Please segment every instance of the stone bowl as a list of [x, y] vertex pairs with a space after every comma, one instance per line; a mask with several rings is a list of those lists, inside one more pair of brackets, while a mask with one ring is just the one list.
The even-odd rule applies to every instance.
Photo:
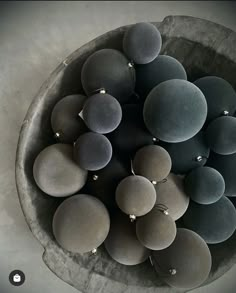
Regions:
[[[114, 48], [122, 51], [122, 37], [128, 26], [124, 26], [104, 34], [75, 51], [57, 67], [42, 86], [37, 95], [33, 100], [22, 125], [18, 145], [16, 159], [16, 181], [19, 198], [25, 218], [33, 234], [45, 249], [43, 256], [44, 262], [58, 277], [82, 292], [95, 293], [122, 293], [186, 292], [186, 290], [180, 290], [172, 289], [161, 281], [148, 261], [139, 266], [124, 266], [117, 263], [110, 258], [102, 246], [98, 251], [97, 255], [92, 257], [88, 254], [73, 254], [62, 249], [55, 241], [52, 231], [52, 220], [54, 212], [62, 200], [51, 197], [45, 194], [36, 186], [32, 173], [34, 160], [39, 152], [48, 145], [55, 143], [50, 123], [51, 112], [57, 101], [66, 95], [83, 92], [80, 80], [80, 74], [82, 66], [87, 57], [97, 50], [104, 48]], [[236, 42], [236, 33], [220, 25], [201, 19], [184, 16], [168, 16], [160, 23], [154, 23], [161, 33], [163, 39], [162, 54], [173, 56], [183, 64], [191, 81], [206, 75], [216, 75], [226, 79], [236, 89], [236, 52], [235, 48]], [[205, 284], [210, 283], [222, 275], [232, 267], [236, 259], [236, 232], [229, 240], [221, 244], [210, 245], [213, 259], [213, 265], [211, 273]]]

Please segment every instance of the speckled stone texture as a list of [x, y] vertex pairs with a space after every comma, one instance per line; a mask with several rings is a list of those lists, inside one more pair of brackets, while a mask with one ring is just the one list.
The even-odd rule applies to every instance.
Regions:
[[[41, 88], [38, 94], [33, 101], [23, 122], [19, 140], [16, 162], [16, 177], [17, 187], [22, 208], [27, 222], [32, 232], [45, 249], [43, 258], [48, 267], [60, 278], [85, 293], [144, 293], [155, 293], [159, 292], [166, 293], [184, 292], [184, 290], [173, 289], [162, 282], [148, 262], [132, 267], [128, 267], [118, 264], [110, 258], [102, 247], [96, 256], [91, 258], [89, 254], [82, 255], [69, 253], [61, 249], [56, 243], [52, 233], [52, 220], [53, 214], [61, 200], [49, 197], [38, 189], [33, 179], [33, 162], [39, 152], [53, 142], [53, 133], [50, 126], [50, 115], [54, 105], [63, 96], [75, 93], [83, 93], [79, 78], [82, 66], [87, 57], [97, 50], [104, 48], [111, 48], [122, 50], [122, 38], [127, 27], [121, 27], [94, 40], [72, 53], [51, 75]], [[235, 49], [236, 33], [220, 25], [201, 19], [183, 16], [168, 16], [160, 23], [155, 23], [162, 35], [163, 43], [161, 54], [167, 54], [174, 57], [184, 65], [190, 81], [208, 75], [216, 75], [226, 79], [236, 89], [236, 53]], [[210, 245], [213, 261], [212, 271], [206, 283], [209, 283], [218, 278], [232, 267], [236, 260], [236, 233], [230, 239], [223, 243], [215, 245]]]

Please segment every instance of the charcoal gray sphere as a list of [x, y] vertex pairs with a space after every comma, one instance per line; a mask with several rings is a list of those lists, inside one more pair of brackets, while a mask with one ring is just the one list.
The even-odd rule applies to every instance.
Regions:
[[182, 64], [176, 59], [170, 56], [164, 55], [160, 55], [150, 63], [143, 65], [138, 65], [135, 67], [136, 71], [136, 92], [145, 100], [151, 90], [162, 82], [173, 79], [180, 79], [187, 80], [187, 75], [185, 70]]
[[150, 181], [144, 177], [136, 175], [132, 175], [125, 178], [121, 181], [117, 187], [116, 192], [116, 200], [117, 204], [122, 211], [127, 214], [136, 216], [136, 217], [145, 215], [153, 208], [156, 201], [156, 194], [155, 189]]
[[143, 111], [145, 124], [151, 133], [157, 138], [166, 142], [175, 143], [185, 141], [191, 138], [200, 131], [205, 122], [207, 114], [207, 105], [206, 100], [202, 92], [193, 84], [185, 80], [173, 79], [161, 83], [150, 92], [145, 102]]
[[105, 134], [111, 132], [117, 128], [121, 121], [122, 117], [122, 111], [121, 107], [119, 103], [115, 98], [108, 94], [103, 94], [99, 93], [92, 96], [88, 99], [84, 105], [83, 112], [83, 116], [85, 123], [90, 130], [97, 133]]
[[207, 167], [200, 167], [191, 171], [185, 178], [184, 184], [186, 193], [190, 196], [192, 200], [200, 204], [211, 204], [219, 200], [223, 196], [225, 189], [225, 184], [223, 176], [219, 172], [213, 168]]
[[53, 220], [53, 233], [58, 243], [65, 249], [74, 253], [82, 253], [91, 252], [92, 250], [97, 248], [103, 243], [107, 236], [110, 228], [110, 218], [107, 210], [103, 203], [91, 195], [83, 194], [78, 194], [67, 199], [57, 208]]
[[208, 166], [213, 168], [217, 170], [223, 177], [225, 182], [225, 193], [223, 193], [227, 196], [236, 196], [236, 182], [235, 178], [236, 170], [236, 154], [228, 155], [227, 156], [223, 155], [216, 154], [212, 152], [207, 163]]
[[159, 31], [153, 24], [149, 23], [142, 22], [133, 25], [126, 30], [123, 41], [123, 49], [128, 58], [135, 63], [140, 64], [145, 64], [150, 62], [154, 60], [158, 55], [161, 49], [162, 44], [162, 40], [161, 35]]
[[139, 242], [137, 238], [136, 233], [135, 223], [131, 223], [124, 213], [119, 212], [115, 215], [111, 221], [110, 231], [105, 241], [105, 247], [110, 256], [116, 261], [124, 265], [136, 265], [144, 262], [150, 255], [150, 251], [146, 248]]
[[145, 177], [151, 181], [158, 182], [162, 180], [167, 177], [170, 172], [171, 168], [171, 160], [170, 156], [167, 151], [163, 148], [159, 146], [155, 145], [149, 145], [139, 149], [135, 155], [133, 162], [133, 167], [135, 174], [140, 175]]
[[203, 132], [199, 132], [196, 136], [186, 141], [178, 143], [168, 144], [163, 144], [163, 147], [166, 149], [170, 156], [172, 161], [172, 172], [176, 174], [185, 174], [189, 172], [193, 169], [202, 166], [206, 163], [209, 156], [210, 150], [206, 142], [205, 137]]
[[174, 221], [170, 216], [165, 214], [164, 211], [160, 210], [156, 205], [152, 210], [152, 211], [137, 220], [136, 227], [136, 233], [139, 240], [144, 246], [152, 250], [161, 250], [167, 248], [174, 241], [176, 234], [176, 225]]
[[204, 205], [196, 203], [191, 200], [189, 207], [187, 211], [183, 217], [184, 225], [188, 228], [194, 231], [202, 237], [207, 243], [211, 244], [215, 244], [220, 243], [225, 241], [232, 236], [236, 228], [236, 212], [235, 208], [233, 204], [227, 197], [223, 196], [216, 202], [212, 204]]
[[76, 142], [74, 148], [74, 159], [82, 168], [86, 170], [93, 171], [98, 170], [104, 168], [108, 164], [111, 159], [112, 155], [112, 147], [109, 141], [104, 135], [91, 132], [87, 132], [79, 137]]
[[[192, 289], [201, 285], [208, 277], [211, 270], [212, 263], [212, 259], [210, 251], [206, 243], [199, 235], [192, 231], [187, 229], [182, 228], [178, 228], [175, 240], [169, 247], [163, 250], [158, 251], [154, 251], [152, 256], [153, 262], [158, 274], [162, 275], [165, 282], [169, 285], [176, 288], [181, 288]], [[171, 274], [172, 270], [176, 270], [176, 274]]]
[[156, 193], [156, 204], [167, 206], [169, 214], [175, 221], [181, 217], [183, 216], [187, 209], [189, 204], [190, 198], [186, 193], [184, 190], [184, 187], [183, 176], [179, 176], [172, 173], [171, 172], [167, 178], [166, 179], [168, 180], [159, 183], [155, 185]]
[[227, 155], [232, 154], [236, 152], [236, 118], [234, 117], [227, 116], [223, 116], [218, 118], [217, 118], [210, 123], [206, 131], [206, 140], [211, 150], [215, 152], [216, 153], [223, 155]]
[[232, 86], [225, 80], [219, 77], [213, 76], [207, 76], [199, 79], [194, 82], [194, 83], [203, 93], [206, 99], [208, 107], [207, 122], [211, 121], [222, 115], [224, 111], [228, 111], [229, 115], [233, 115], [236, 109], [236, 94]]
[[123, 55], [120, 51], [112, 49], [102, 49], [95, 52], [87, 58], [83, 66], [81, 74], [81, 79], [83, 87], [87, 95], [89, 96], [97, 92], [102, 89], [105, 89], [106, 92], [114, 97], [121, 103], [123, 103], [127, 101], [134, 90], [135, 86], [135, 68], [128, 65], [130, 61]]
[[60, 142], [69, 143], [74, 143], [79, 136], [87, 131], [87, 127], [82, 119], [78, 114], [80, 113], [87, 98], [85, 96], [76, 94], [78, 95], [70, 95], [63, 98], [54, 106], [51, 117], [51, 124], [54, 134], [56, 134]]
[[47, 147], [40, 152], [36, 158], [33, 167], [33, 175], [36, 183], [41, 190], [49, 195], [57, 197], [63, 197], [71, 195], [75, 193], [81, 189], [85, 185], [87, 178], [87, 174], [88, 172], [75, 163], [73, 159], [73, 148], [71, 145], [58, 143]]

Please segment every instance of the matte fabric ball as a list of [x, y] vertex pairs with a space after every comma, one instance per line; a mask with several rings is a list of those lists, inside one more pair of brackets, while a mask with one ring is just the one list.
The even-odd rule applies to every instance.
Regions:
[[103, 203], [94, 197], [86, 194], [79, 194], [65, 200], [58, 208], [55, 213], [53, 220], [53, 233], [58, 243], [65, 249], [74, 253], [85, 253], [97, 248], [103, 243], [107, 236], [110, 228], [110, 220], [108, 212]]
[[211, 150], [212, 150], [216, 153], [224, 155], [227, 155], [232, 154], [236, 152], [236, 117], [224, 116], [216, 119], [211, 122], [208, 127], [206, 131], [206, 140]]
[[86, 170], [93, 171], [98, 170], [104, 168], [108, 164], [111, 159], [112, 155], [112, 147], [109, 141], [104, 135], [91, 132], [88, 132], [79, 137], [74, 147], [74, 156], [75, 160], [80, 166]]
[[90, 194], [92, 194], [101, 200], [109, 209], [115, 207], [116, 207], [115, 197], [115, 193], [117, 186], [121, 180], [130, 175], [125, 166], [123, 162], [118, 157], [113, 155], [111, 160], [106, 167], [100, 170], [89, 173], [87, 182], [86, 186]]
[[225, 80], [219, 77], [213, 76], [206, 76], [195, 81], [194, 83], [203, 93], [206, 99], [208, 107], [207, 122], [211, 121], [222, 115], [224, 111], [228, 111], [229, 115], [233, 115], [236, 110], [236, 94], [232, 86]]
[[51, 125], [54, 132], [58, 136], [59, 141], [66, 143], [73, 143], [79, 136], [87, 131], [87, 128], [84, 122], [78, 114], [80, 113], [86, 100], [86, 97], [82, 95], [70, 95], [65, 97], [58, 102], [53, 109], [51, 117]]
[[153, 181], [157, 182], [162, 180], [167, 177], [170, 172], [171, 168], [171, 160], [170, 156], [167, 151], [163, 148], [159, 146], [155, 145], [150, 145], [142, 148], [137, 152], [134, 158], [133, 165], [133, 167], [135, 174], [143, 176], [150, 180], [151, 182]]
[[215, 244], [220, 243], [225, 241], [232, 236], [236, 228], [236, 212], [235, 208], [233, 204], [227, 197], [223, 196], [222, 198], [213, 204], [205, 205], [198, 204], [192, 201], [191, 201], [188, 209], [183, 218], [184, 223], [186, 227], [194, 231], [202, 237], [207, 243], [211, 244]]
[[145, 64], [150, 62], [154, 60], [158, 55], [161, 49], [162, 44], [162, 40], [161, 35], [157, 28], [153, 24], [149, 23], [141, 22], [143, 23], [138, 23], [131, 26], [125, 33], [123, 41], [123, 48], [125, 53], [128, 57], [131, 60], [135, 63], [140, 64]]
[[34, 163], [33, 168], [33, 175], [36, 183], [41, 190], [49, 195], [56, 197], [63, 197], [71, 195], [75, 193], [81, 189], [85, 185], [87, 178], [87, 171], [83, 169], [74, 162], [73, 157], [73, 147], [70, 145], [58, 143], [47, 147], [39, 153]]
[[174, 241], [176, 234], [176, 225], [173, 219], [168, 215], [167, 215], [162, 211], [155, 207], [151, 212], [144, 216], [138, 219], [136, 225], [136, 233], [139, 240], [144, 246], [152, 250], [159, 250], [167, 248]]
[[236, 182], [235, 178], [236, 170], [236, 154], [229, 155], [225, 156], [226, 155], [220, 155], [213, 153], [211, 153], [210, 157], [207, 163], [207, 165], [211, 167], [216, 169], [223, 177], [225, 182], [225, 195], [228, 196], [236, 196]]
[[169, 214], [175, 221], [182, 217], [183, 215], [186, 211], [188, 207], [190, 199], [188, 195], [185, 193], [184, 189], [183, 178], [182, 176], [178, 176], [172, 173], [171, 172], [167, 178], [167, 181], [160, 182], [159, 184], [155, 185], [156, 193], [156, 204], [167, 206]]
[[156, 194], [155, 189], [150, 181], [142, 176], [133, 175], [125, 178], [121, 181], [117, 187], [116, 192], [116, 200], [117, 204], [122, 211], [127, 214], [137, 216], [142, 216], [146, 214], [153, 208], [156, 201]]
[[170, 56], [164, 55], [160, 55], [150, 63], [143, 65], [138, 65], [135, 67], [136, 71], [136, 92], [145, 100], [151, 90], [162, 82], [173, 79], [180, 79], [187, 80], [187, 75], [185, 70], [182, 64], [176, 59]]
[[151, 133], [162, 141], [174, 143], [185, 141], [191, 138], [198, 133], [204, 124], [207, 114], [207, 104], [203, 93], [193, 84], [185, 80], [174, 79], [163, 82], [154, 88], [149, 94], [144, 105], [144, 122]]
[[89, 96], [102, 89], [105, 89], [107, 93], [111, 95], [117, 99], [120, 103], [124, 103], [128, 100], [130, 95], [133, 93], [135, 86], [135, 69], [129, 66], [129, 60], [119, 51], [112, 49], [104, 49], [97, 51], [90, 56], [88, 58], [85, 62], [82, 69], [81, 78], [82, 84], [85, 91]]
[[190, 196], [192, 200], [200, 204], [211, 204], [219, 200], [223, 196], [225, 189], [225, 184], [223, 176], [216, 170], [212, 168], [208, 167], [200, 167], [191, 171], [185, 178], [184, 184], [186, 193]]
[[111, 132], [117, 128], [121, 121], [122, 117], [122, 111], [121, 107], [119, 103], [115, 98], [110, 95], [106, 94], [99, 94], [94, 95], [87, 100], [84, 106], [83, 111], [83, 117], [86, 124], [89, 129], [97, 133], [103, 134]]
[[210, 150], [206, 143], [205, 138], [203, 132], [199, 132], [196, 136], [186, 141], [180, 143], [170, 144], [163, 144], [163, 147], [166, 149], [170, 156], [172, 161], [172, 172], [176, 174], [185, 174], [189, 172], [193, 169], [202, 166], [206, 163], [209, 156]]
[[[152, 259], [153, 259], [154, 266], [159, 274], [163, 276], [164, 281], [169, 285], [176, 288], [181, 288], [192, 289], [201, 285], [207, 278], [211, 270], [212, 263], [212, 259], [210, 251], [206, 243], [199, 235], [192, 231], [183, 228], [179, 228], [175, 239], [173, 243], [167, 248], [163, 250], [159, 251], [154, 251]], [[171, 275], [170, 271], [175, 269], [177, 273]]]
[[136, 265], [144, 262], [150, 255], [150, 251], [141, 244], [138, 240], [136, 234], [135, 223], [131, 223], [129, 219], [122, 213], [117, 213], [113, 219], [112, 218], [111, 224], [110, 231], [105, 241], [105, 247], [110, 256], [116, 261], [124, 265]]

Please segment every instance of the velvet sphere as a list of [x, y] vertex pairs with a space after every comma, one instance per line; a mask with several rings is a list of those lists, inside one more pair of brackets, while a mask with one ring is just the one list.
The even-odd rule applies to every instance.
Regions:
[[152, 250], [161, 250], [167, 248], [174, 241], [176, 234], [176, 225], [174, 221], [170, 216], [165, 214], [164, 211], [160, 210], [156, 205], [153, 210], [144, 216], [138, 219], [136, 225], [136, 233], [139, 240], [144, 246]]
[[77, 140], [74, 147], [74, 156], [75, 160], [82, 168], [86, 170], [93, 171], [98, 170], [104, 168], [108, 164], [111, 159], [112, 155], [112, 147], [109, 141], [104, 135], [91, 132], [89, 132], [80, 136]]
[[136, 175], [132, 175], [125, 178], [121, 181], [117, 187], [116, 192], [116, 200], [117, 204], [122, 211], [127, 214], [136, 216], [136, 217], [145, 215], [153, 208], [156, 201], [156, 194], [155, 189], [150, 181], [144, 177]]
[[236, 152], [236, 117], [224, 116], [216, 119], [211, 122], [208, 127], [206, 131], [206, 140], [210, 148], [210, 149], [216, 153], [223, 155], [227, 155], [232, 154]]
[[171, 172], [167, 178], [166, 179], [168, 180], [159, 183], [155, 185], [156, 193], [156, 204], [167, 206], [169, 214], [175, 221], [181, 217], [183, 216], [183, 215], [186, 211], [188, 207], [190, 199], [188, 195], [185, 193], [184, 189], [184, 185], [182, 176], [179, 176], [172, 173]]
[[105, 134], [111, 132], [117, 128], [121, 121], [122, 117], [122, 110], [120, 105], [118, 101], [113, 97], [111, 95], [98, 93], [89, 98], [86, 102], [83, 109], [83, 118], [88, 128], [92, 131], [98, 133]]
[[51, 124], [53, 131], [58, 138], [60, 142], [69, 143], [75, 142], [78, 137], [82, 134], [86, 132], [87, 128], [83, 120], [79, 115], [81, 111], [86, 100], [86, 97], [82, 95], [70, 95], [63, 98], [54, 106], [51, 117]]
[[205, 122], [207, 114], [207, 104], [203, 93], [193, 84], [185, 80], [173, 79], [161, 83], [150, 92], [145, 102], [143, 111], [145, 124], [151, 133], [157, 138], [166, 142], [175, 143], [185, 141], [191, 138], [200, 131]]
[[208, 76], [197, 79], [194, 83], [203, 93], [206, 99], [208, 107], [207, 122], [211, 121], [222, 115], [226, 111], [231, 115], [233, 115], [236, 109], [236, 94], [232, 86], [225, 80], [219, 77], [213, 76]]
[[[154, 251], [152, 259], [153, 259], [154, 266], [159, 274], [163, 276], [164, 281], [169, 285], [173, 287], [178, 288], [192, 289], [201, 285], [208, 277], [211, 270], [212, 263], [212, 259], [210, 251], [206, 243], [199, 235], [192, 231], [187, 229], [179, 228], [177, 231], [176, 237], [173, 243], [167, 248], [163, 250], [159, 251]], [[170, 274], [175, 270], [176, 274]]]
[[191, 171], [185, 178], [184, 184], [186, 193], [190, 196], [192, 200], [200, 204], [211, 204], [219, 200], [223, 196], [225, 189], [225, 184], [223, 176], [216, 170], [212, 168], [208, 167], [200, 167]]
[[161, 35], [158, 29], [153, 24], [149, 23], [141, 22], [130, 26], [125, 33], [123, 41], [123, 49], [128, 58], [135, 63], [140, 64], [145, 64], [150, 62], [154, 60], [158, 55], [161, 49], [162, 44], [162, 40]]
[[111, 224], [110, 231], [105, 241], [105, 247], [108, 253], [113, 259], [121, 264], [126, 265], [136, 265], [144, 262], [150, 255], [150, 251], [141, 244], [138, 240], [136, 234], [135, 223], [131, 223], [129, 219], [121, 212], [116, 214], [114, 218], [111, 220]]
[[87, 58], [83, 66], [81, 74], [81, 79], [83, 87], [87, 95], [89, 96], [103, 89], [109, 94], [116, 98], [120, 103], [124, 103], [128, 100], [130, 95], [133, 93], [135, 86], [135, 71], [134, 67], [129, 67], [129, 61], [120, 51], [112, 49], [102, 49], [95, 52]]
[[103, 243], [107, 236], [110, 228], [110, 220], [108, 212], [103, 203], [94, 197], [86, 194], [79, 194], [65, 200], [56, 210], [53, 220], [53, 233], [58, 243], [65, 249], [74, 253], [82, 253], [91, 252], [92, 250], [97, 248]]
[[160, 55], [150, 63], [143, 65], [138, 65], [134, 68], [136, 68], [136, 91], [144, 100], [151, 90], [162, 82], [173, 79], [180, 79], [187, 80], [187, 75], [185, 70], [182, 64], [176, 59], [170, 56], [164, 55]]
[[220, 243], [225, 241], [232, 236], [236, 228], [236, 210], [233, 204], [227, 197], [223, 196], [216, 202], [212, 204], [204, 205], [196, 203], [191, 201], [188, 209], [183, 218], [184, 223], [186, 227], [194, 231], [202, 237], [207, 243], [211, 244], [215, 244]]
[[36, 183], [41, 190], [49, 195], [56, 197], [63, 197], [71, 195], [75, 193], [81, 189], [85, 185], [87, 178], [87, 171], [83, 169], [73, 161], [73, 148], [71, 145], [58, 143], [47, 147], [40, 152], [36, 158], [33, 167], [33, 175]]
[[167, 151], [163, 148], [159, 146], [155, 145], [150, 145], [144, 147], [139, 150], [138, 151], [135, 155], [133, 163], [133, 167], [135, 174], [143, 176], [150, 180], [150, 181], [155, 183], [160, 181], [167, 177], [170, 172], [171, 168], [171, 160], [170, 156]]

